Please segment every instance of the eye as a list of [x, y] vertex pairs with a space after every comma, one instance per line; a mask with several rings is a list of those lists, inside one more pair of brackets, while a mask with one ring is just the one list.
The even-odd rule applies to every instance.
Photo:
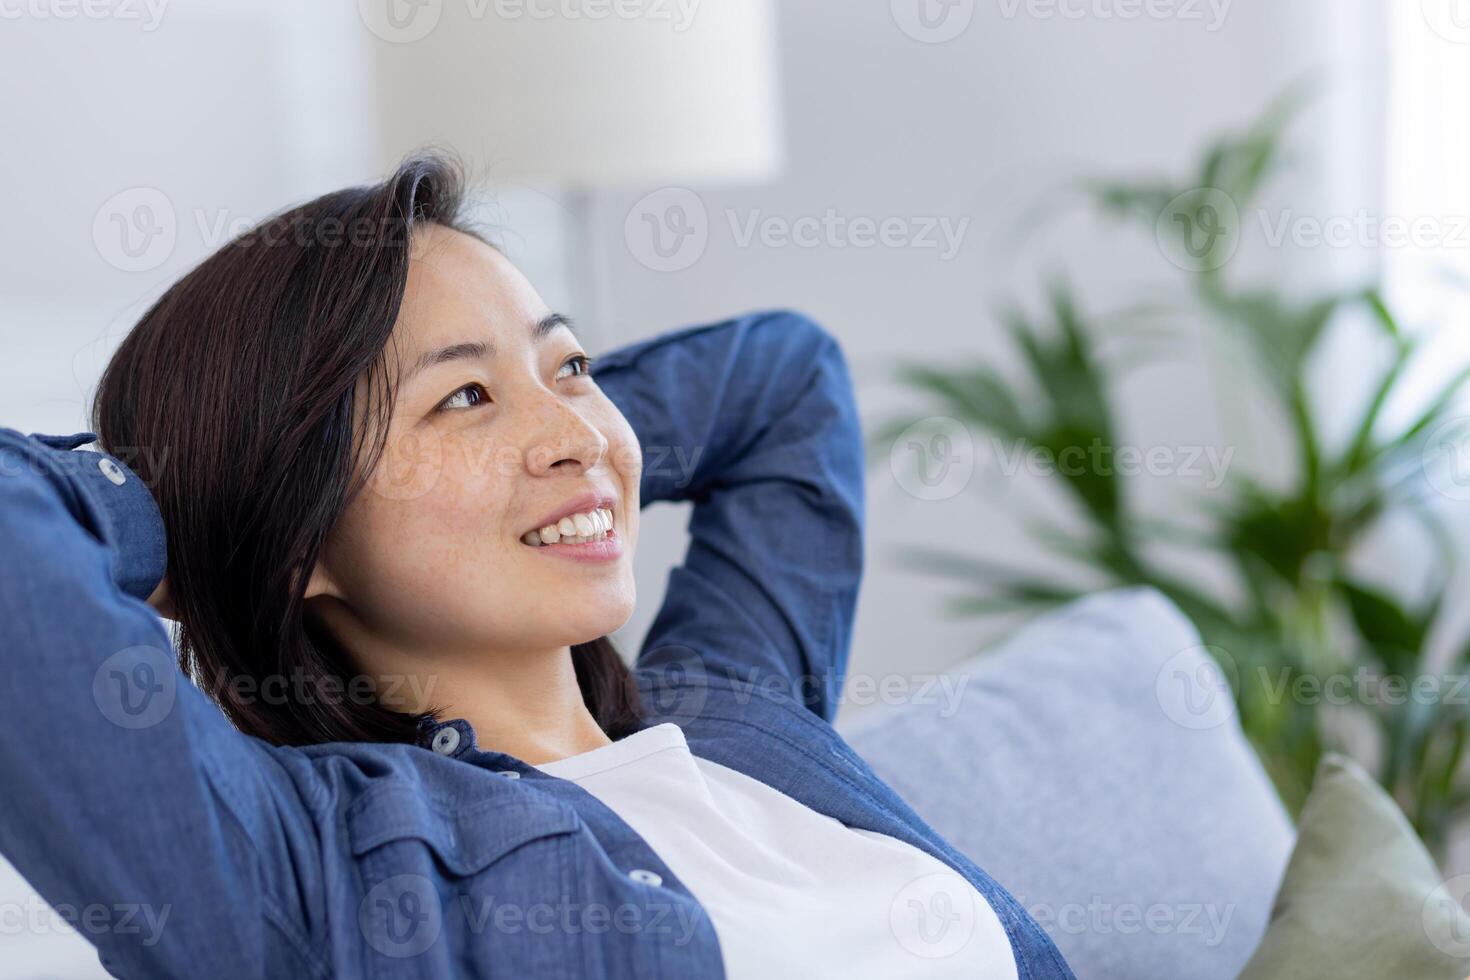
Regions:
[[581, 353], [571, 356], [563, 365], [563, 368], [576, 364], [580, 366], [580, 371], [576, 374], [570, 376], [579, 376], [589, 374], [592, 361], [590, 356]]
[[453, 411], [473, 408], [483, 403], [488, 403], [489, 399], [484, 387], [477, 383], [471, 383], [462, 387], [451, 394], [436, 406], [436, 411]]
[[[489, 403], [489, 396], [482, 384], [470, 383], [453, 392], [436, 406], [436, 411], [459, 411], [477, 407], [483, 404]], [[591, 357], [584, 354], [575, 354], [562, 365], [563, 369], [575, 365], [580, 369], [569, 377], [583, 376], [590, 374]]]

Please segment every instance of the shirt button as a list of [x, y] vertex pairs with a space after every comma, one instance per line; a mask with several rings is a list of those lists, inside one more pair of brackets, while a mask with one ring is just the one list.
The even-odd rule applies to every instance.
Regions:
[[522, 775], [518, 772], [513, 770], [497, 770], [496, 774], [509, 779], [519, 779]]
[[460, 735], [457, 729], [451, 726], [447, 726], [435, 734], [432, 744], [433, 750], [439, 754], [450, 755], [456, 750], [460, 742]]
[[644, 869], [634, 869], [629, 872], [630, 878], [641, 883], [656, 887], [662, 884], [662, 879], [660, 875], [652, 871]]
[[115, 485], [121, 486], [126, 482], [127, 476], [118, 465], [109, 458], [103, 457], [98, 460], [98, 468], [109, 481]]

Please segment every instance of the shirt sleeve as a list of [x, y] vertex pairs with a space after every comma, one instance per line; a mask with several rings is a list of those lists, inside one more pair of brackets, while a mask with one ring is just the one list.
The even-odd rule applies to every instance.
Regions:
[[179, 671], [170, 638], [146, 599], [163, 575], [166, 556], [164, 528], [150, 491], [120, 458], [73, 448], [93, 435], [29, 436], [0, 427], [0, 794], [0, 849], [48, 903], [97, 948], [104, 967], [122, 976], [262, 976], [290, 949], [293, 970], [316, 976], [304, 932], [324, 903], [308, 796], [313, 792], [308, 762], [236, 731], [213, 703]]
[[863, 568], [864, 474], [862, 435], [847, 363], [837, 339], [814, 321], [793, 311], [774, 311], [672, 331], [604, 353], [593, 361], [594, 378], [632, 424], [643, 450], [642, 503], [691, 500], [690, 543], [682, 564], [671, 570], [666, 596], [638, 655], [639, 670], [686, 666], [744, 682], [779, 686], [825, 720], [834, 718], [848, 658], [856, 603]]

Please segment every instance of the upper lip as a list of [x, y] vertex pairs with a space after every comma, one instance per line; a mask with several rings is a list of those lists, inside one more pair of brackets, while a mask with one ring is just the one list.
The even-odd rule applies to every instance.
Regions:
[[607, 492], [587, 492], [566, 501], [530, 528], [527, 528], [525, 533], [558, 523], [562, 518], [604, 507], [615, 514], [615, 496]]

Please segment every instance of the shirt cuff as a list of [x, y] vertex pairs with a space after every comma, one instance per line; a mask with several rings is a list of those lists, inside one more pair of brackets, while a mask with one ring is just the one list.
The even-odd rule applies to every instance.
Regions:
[[18, 450], [56, 484], [67, 500], [68, 507], [88, 529], [113, 549], [113, 578], [121, 592], [146, 601], [163, 578], [167, 567], [167, 541], [162, 517], [151, 491], [134, 471], [113, 455], [75, 448], [95, 441], [96, 434], [88, 431], [65, 435], [32, 434], [26, 438], [14, 430], [0, 429], [0, 446]]

